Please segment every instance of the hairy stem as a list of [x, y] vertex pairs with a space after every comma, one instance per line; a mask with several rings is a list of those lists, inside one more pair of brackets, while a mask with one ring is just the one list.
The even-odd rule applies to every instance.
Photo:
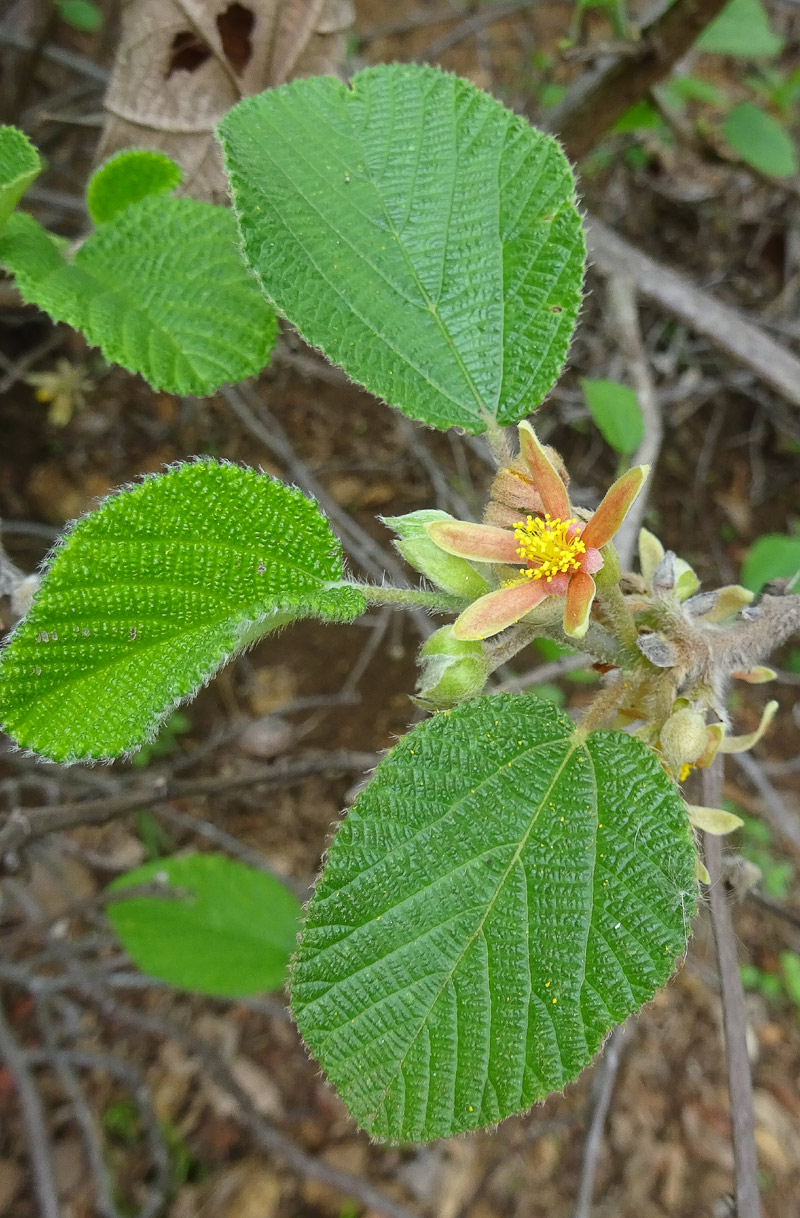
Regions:
[[361, 591], [368, 603], [406, 606], [411, 607], [422, 607], [441, 612], [460, 612], [469, 603], [463, 598], [438, 591], [434, 592], [412, 589], [356, 584], [355, 586]]
[[637, 631], [635, 622], [619, 586], [621, 571], [615, 547], [610, 543], [602, 549], [604, 566], [594, 577], [597, 588], [598, 600], [610, 620], [616, 635], [629, 655], [630, 660], [637, 658], [636, 645]]

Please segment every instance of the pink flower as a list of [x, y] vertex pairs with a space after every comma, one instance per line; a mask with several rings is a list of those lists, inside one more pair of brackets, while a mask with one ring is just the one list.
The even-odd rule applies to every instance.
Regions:
[[647, 477], [649, 466], [633, 467], [612, 485], [594, 514], [585, 524], [573, 517], [566, 487], [527, 421], [519, 424], [521, 451], [542, 502], [543, 514], [515, 522], [512, 529], [455, 521], [438, 521], [425, 526], [430, 538], [445, 552], [473, 561], [517, 565], [520, 576], [507, 581], [502, 588], [480, 597], [459, 616], [452, 629], [455, 637], [466, 641], [490, 638], [521, 619], [550, 595], [565, 595], [563, 625], [566, 634], [576, 639], [585, 636], [596, 591], [594, 576], [605, 565], [601, 551], [618, 530]]

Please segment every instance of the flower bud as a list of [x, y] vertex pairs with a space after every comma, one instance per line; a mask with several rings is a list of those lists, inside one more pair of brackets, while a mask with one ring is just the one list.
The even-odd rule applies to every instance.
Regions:
[[488, 667], [483, 648], [479, 642], [460, 640], [454, 637], [452, 626], [445, 626], [434, 632], [422, 647], [419, 660], [421, 671], [416, 691], [415, 701], [424, 706], [446, 709], [469, 697], [473, 697], [481, 693], [485, 685]]
[[708, 742], [708, 730], [704, 715], [687, 707], [679, 710], [669, 717], [661, 730], [661, 749], [670, 768], [674, 773], [679, 774], [685, 766], [694, 764], [704, 753]]
[[466, 559], [446, 553], [428, 536], [424, 526], [435, 521], [451, 521], [455, 519], [446, 512], [432, 509], [416, 511], [403, 516], [383, 518], [383, 522], [397, 533], [399, 538], [393, 544], [407, 562], [438, 587], [449, 593], [471, 601], [488, 592], [488, 583]]

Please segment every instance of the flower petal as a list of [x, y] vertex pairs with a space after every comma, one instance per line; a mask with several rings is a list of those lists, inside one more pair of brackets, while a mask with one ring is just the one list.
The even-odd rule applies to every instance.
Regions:
[[613, 484], [582, 532], [582, 538], [586, 546], [600, 549], [613, 537], [620, 527], [626, 515], [639, 493], [649, 473], [649, 466], [643, 465], [632, 468]]
[[596, 585], [591, 576], [583, 571], [577, 571], [571, 578], [567, 592], [563, 620], [564, 630], [567, 635], [574, 638], [583, 638], [587, 632], [590, 613], [596, 590]]
[[435, 521], [424, 526], [428, 535], [439, 548], [450, 554], [475, 561], [508, 563], [519, 565], [521, 561], [516, 540], [510, 531], [492, 526], [459, 521]]
[[587, 549], [581, 558], [580, 565], [580, 570], [590, 575], [592, 575], [601, 570], [604, 565], [603, 557], [598, 549], [593, 547]]
[[466, 609], [456, 620], [453, 626], [453, 637], [463, 640], [479, 640], [493, 636], [518, 621], [551, 593], [543, 581], [525, 580], [481, 597]]
[[755, 731], [745, 735], [731, 736], [726, 735], [720, 743], [718, 751], [724, 754], [741, 753], [749, 750], [759, 741], [768, 728], [779, 706], [778, 701], [769, 701], [763, 709], [761, 720], [758, 727]]
[[524, 421], [519, 426], [521, 450], [531, 472], [534, 484], [541, 498], [544, 509], [551, 517], [563, 520], [570, 519], [571, 512], [567, 490], [561, 478], [544, 451], [530, 424]]

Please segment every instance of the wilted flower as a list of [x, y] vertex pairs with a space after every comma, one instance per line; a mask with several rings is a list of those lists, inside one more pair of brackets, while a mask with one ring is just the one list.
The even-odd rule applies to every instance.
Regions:
[[435, 544], [448, 553], [475, 562], [518, 565], [518, 576], [507, 580], [502, 588], [484, 595], [470, 605], [453, 624], [454, 635], [459, 639], [476, 640], [491, 637], [521, 619], [550, 595], [565, 595], [563, 624], [566, 634], [576, 639], [585, 636], [596, 588], [593, 577], [605, 564], [600, 550], [614, 537], [643, 484], [650, 467], [641, 466], [631, 469], [612, 485], [595, 513], [584, 523], [573, 516], [565, 484], [528, 423], [519, 424], [521, 452], [542, 502], [543, 514], [516, 521], [510, 529], [458, 521], [429, 523], [425, 529]]

